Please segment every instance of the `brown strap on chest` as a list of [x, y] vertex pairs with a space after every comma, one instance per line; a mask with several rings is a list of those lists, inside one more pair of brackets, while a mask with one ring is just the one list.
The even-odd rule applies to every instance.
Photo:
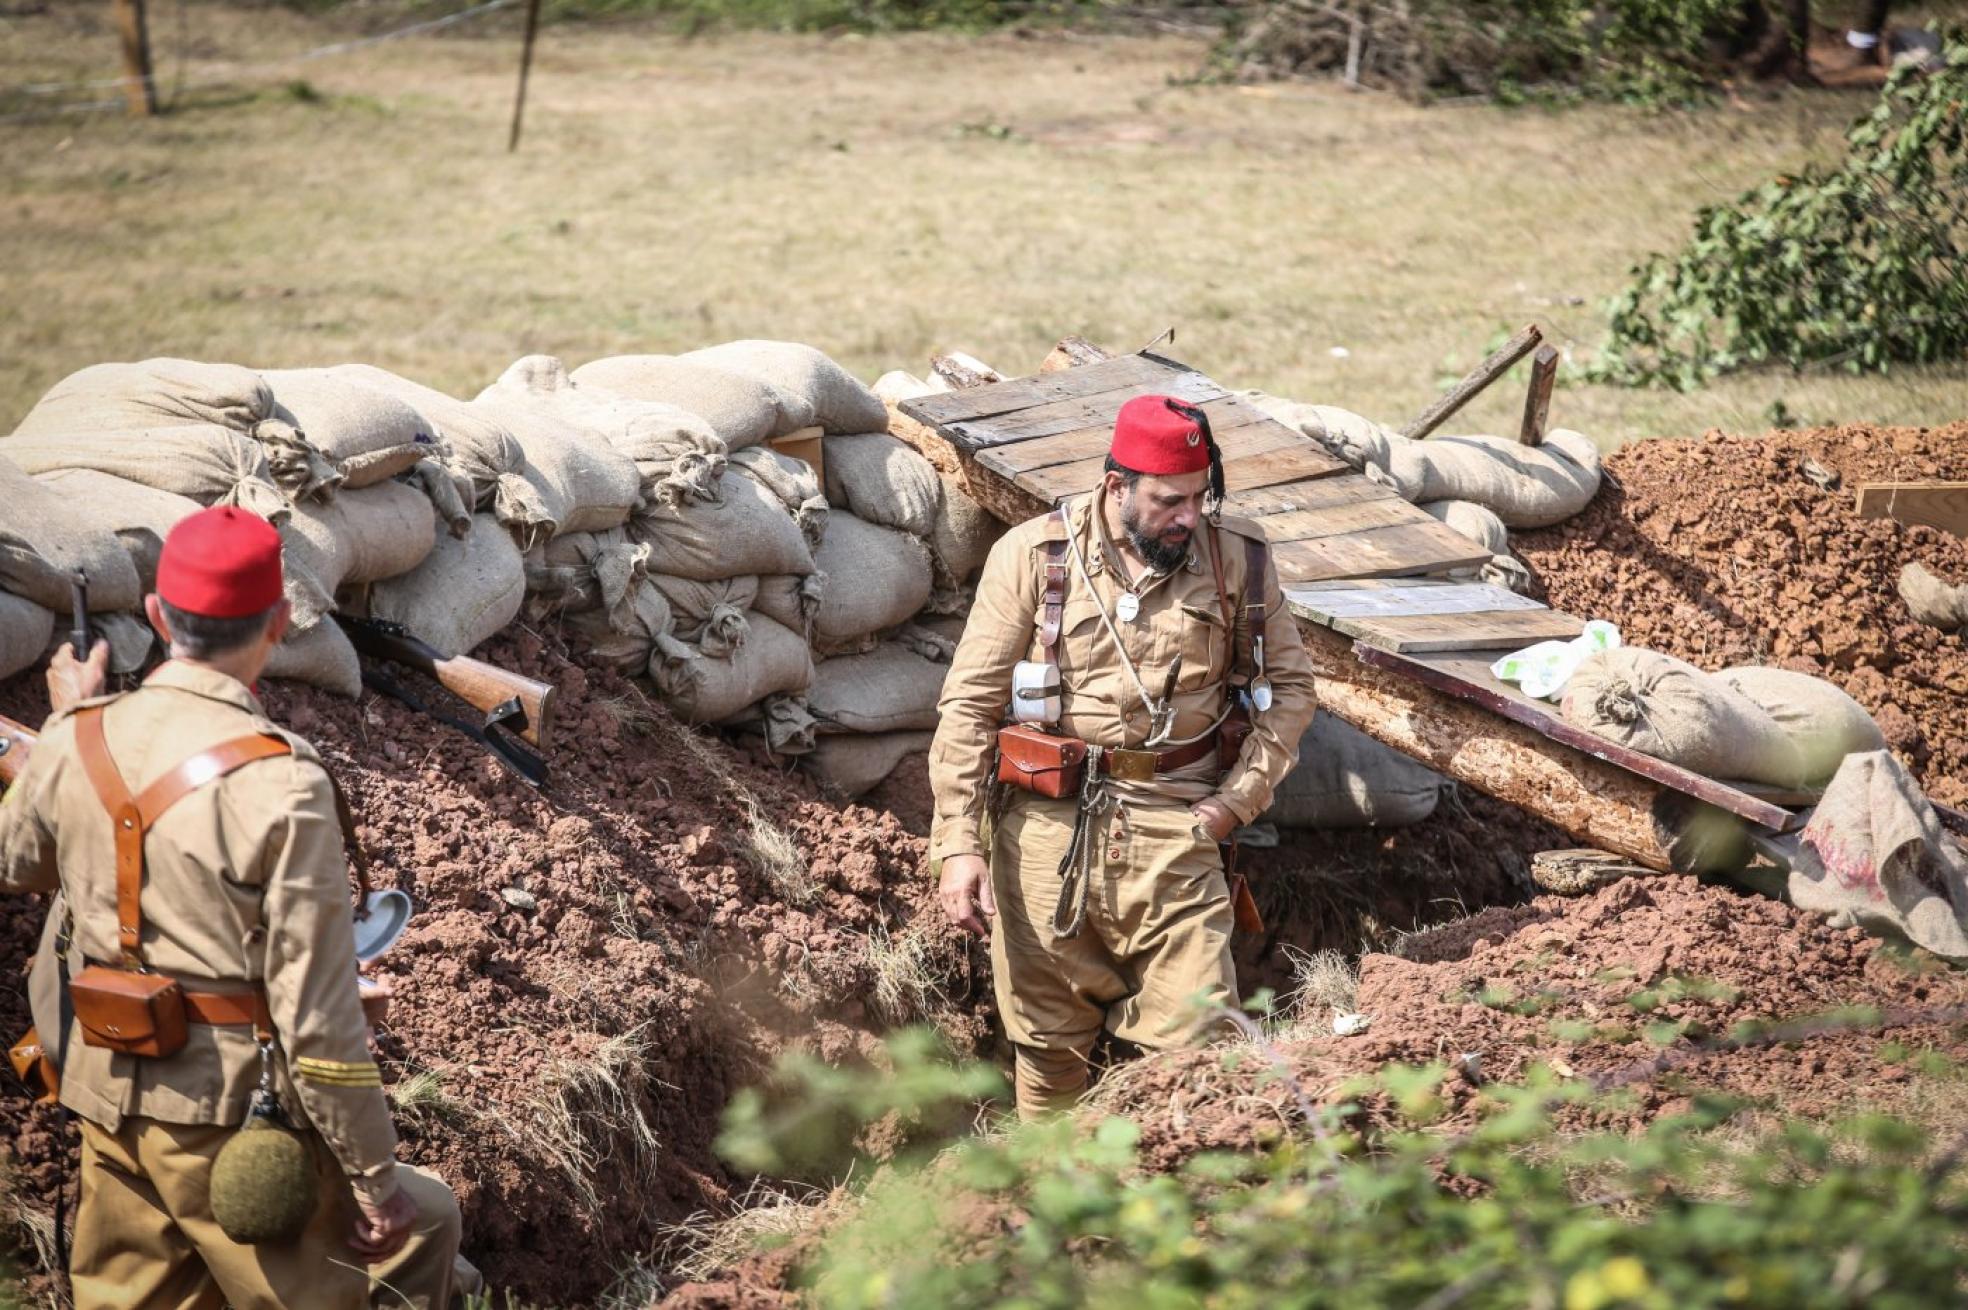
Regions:
[[232, 739], [190, 757], [133, 796], [107, 749], [100, 706], [92, 706], [75, 714], [77, 748], [86, 772], [114, 826], [116, 865], [119, 946], [126, 967], [142, 967], [140, 898], [144, 876], [144, 840], [149, 828], [183, 796], [251, 762], [291, 754], [291, 744], [280, 738], [259, 733]]
[[[1063, 603], [1068, 583], [1066, 559], [1067, 543], [1063, 540], [1045, 542], [1046, 558], [1043, 574], [1042, 616], [1039, 635], [1045, 663], [1056, 668], [1058, 661], [1058, 644], [1063, 621]], [[1066, 509], [1063, 505], [1053, 512], [1063, 528], [1070, 532]]]
[[1242, 666], [1234, 671], [1233, 676], [1241, 676], [1246, 685], [1260, 673], [1254, 654], [1255, 641], [1263, 633], [1267, 619], [1267, 605], [1269, 553], [1267, 543], [1247, 536], [1244, 540], [1246, 555], [1245, 625], [1238, 646], [1238, 657]]

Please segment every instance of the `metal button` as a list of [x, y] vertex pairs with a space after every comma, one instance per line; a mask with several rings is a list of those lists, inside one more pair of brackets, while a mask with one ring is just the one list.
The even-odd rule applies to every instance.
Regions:
[[1117, 847], [1110, 847], [1108, 851], [1108, 858], [1116, 862], [1122, 858], [1121, 848]]

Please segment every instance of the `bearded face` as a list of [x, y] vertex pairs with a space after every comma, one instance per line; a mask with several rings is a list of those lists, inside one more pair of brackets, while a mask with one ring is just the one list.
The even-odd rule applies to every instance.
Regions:
[[1184, 564], [1193, 532], [1194, 515], [1183, 500], [1173, 507], [1160, 503], [1155, 495], [1143, 493], [1149, 479], [1142, 479], [1137, 485], [1124, 491], [1121, 499], [1120, 518], [1132, 546], [1149, 567], [1160, 574], [1170, 572]]

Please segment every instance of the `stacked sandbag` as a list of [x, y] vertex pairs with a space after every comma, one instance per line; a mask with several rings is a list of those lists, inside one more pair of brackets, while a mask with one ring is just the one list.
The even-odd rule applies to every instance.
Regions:
[[362, 490], [407, 472], [422, 459], [445, 454], [432, 423], [405, 400], [328, 369], [262, 370], [261, 377], [272, 392], [274, 415], [298, 429], [316, 449], [340, 468], [345, 488]]
[[1379, 743], [1345, 721], [1322, 712], [1300, 738], [1297, 764], [1277, 788], [1264, 818], [1282, 828], [1321, 829], [1344, 828], [1394, 828], [1412, 825], [1428, 818], [1451, 785], [1448, 780], [1410, 758]]
[[447, 657], [468, 653], [517, 618], [525, 598], [526, 578], [523, 557], [506, 524], [491, 513], [476, 514], [464, 537], [441, 534], [424, 560], [408, 573], [373, 584], [367, 590], [367, 610], [370, 617], [396, 622]]
[[54, 639], [56, 620], [51, 611], [23, 597], [0, 590], [0, 678], [8, 677], [37, 663]]
[[770, 697], [804, 697], [813, 679], [813, 664], [810, 650], [801, 635], [755, 612], [747, 614], [745, 640], [723, 660], [698, 656], [659, 676], [652, 674], [674, 710], [690, 723], [723, 723], [740, 720]]
[[331, 375], [354, 382], [407, 403], [431, 428], [440, 446], [442, 462], [461, 488], [461, 497], [468, 510], [488, 512], [525, 542], [550, 534], [547, 509], [523, 473], [525, 453], [512, 433], [486, 412], [452, 396], [367, 364], [342, 364], [327, 370]]
[[888, 412], [880, 397], [819, 350], [804, 344], [746, 339], [691, 352], [679, 357], [681, 361], [718, 368], [759, 381], [795, 398], [798, 407], [782, 413], [783, 429], [769, 435], [776, 436], [816, 424], [829, 434], [886, 431]]
[[815, 665], [808, 703], [822, 735], [895, 733], [933, 730], [937, 723], [937, 705], [949, 666], [947, 660], [928, 658], [903, 641], [887, 641], [868, 653], [824, 660]]
[[813, 623], [814, 650], [824, 655], [859, 653], [873, 648], [881, 631], [900, 625], [922, 611], [931, 598], [933, 579], [928, 549], [921, 540], [905, 532], [864, 521], [854, 515], [836, 512], [831, 516], [826, 539], [814, 559], [819, 571], [829, 579]]
[[[927, 531], [921, 533], [929, 544], [938, 593], [957, 593], [975, 580], [996, 541], [1007, 527], [965, 493], [959, 481], [931, 467], [919, 454], [904, 446], [936, 480], [936, 498]], [[910, 399], [947, 391], [947, 385], [938, 374], [925, 381], [898, 369], [879, 378], [873, 392], [890, 408]], [[835, 496], [832, 455], [828, 456], [829, 497]], [[842, 494], [851, 497], [850, 484], [857, 479], [842, 475]], [[889, 522], [879, 514], [853, 510], [876, 522]], [[913, 479], [921, 476], [912, 465], [909, 473], [896, 475]], [[909, 527], [900, 522], [890, 526]]]
[[95, 365], [70, 375], [44, 395], [5, 443], [7, 457], [31, 474], [84, 467], [196, 499], [202, 504], [239, 504], [274, 520], [290, 501], [332, 495], [344, 474], [292, 424], [275, 416], [271, 391], [255, 371], [236, 366], [154, 358], [143, 362]]
[[1507, 528], [1500, 517], [1486, 507], [1471, 501], [1443, 500], [1421, 504], [1420, 508], [1447, 526], [1492, 552], [1491, 560], [1485, 564], [1448, 571], [1449, 578], [1475, 578], [1503, 586], [1521, 594], [1529, 592], [1530, 579], [1529, 570], [1510, 553]]
[[[103, 506], [71, 489], [60, 490], [28, 475], [0, 456], [0, 595], [8, 598], [5, 615], [20, 626], [0, 644], [0, 661], [16, 671], [38, 660], [54, 638], [54, 620], [44, 623], [40, 614], [68, 615], [71, 608], [71, 582], [79, 572], [86, 577], [94, 631], [111, 641], [112, 669], [124, 673], [139, 666], [150, 645], [149, 631], [138, 613], [144, 589], [136, 568], [106, 518]], [[21, 653], [37, 639], [40, 644], [27, 654]]]
[[564, 534], [526, 554], [524, 564], [527, 615], [539, 621], [557, 614], [588, 614], [597, 612], [619, 633], [634, 631], [636, 593], [647, 584], [649, 547], [631, 540], [622, 528], [603, 531]]
[[1620, 744], [1711, 778], [1803, 790], [1823, 786], [1847, 755], [1882, 748], [1883, 736], [1868, 714], [1839, 689], [1809, 675], [1749, 666], [1711, 675], [1661, 652], [1622, 647], [1589, 657], [1565, 686], [1560, 709], [1566, 721]]
[[799, 527], [810, 549], [817, 549], [824, 540], [830, 509], [829, 496], [825, 494], [811, 464], [761, 445], [736, 452], [729, 457], [729, 467], [753, 479], [774, 496]]
[[634, 355], [612, 357], [590, 362], [573, 371], [573, 382], [633, 399], [671, 404], [703, 419], [732, 452], [814, 425], [812, 403], [764, 379], [711, 363], [684, 357]]
[[934, 735], [931, 731], [903, 732], [869, 735], [824, 735], [818, 739], [815, 748], [804, 762], [809, 770], [847, 798], [857, 798], [884, 782], [907, 756], [928, 751]]
[[529, 549], [563, 533], [600, 531], [622, 526], [640, 504], [642, 476], [632, 460], [616, 451], [600, 433], [568, 418], [562, 411], [541, 404], [519, 387], [501, 382], [480, 393], [471, 406], [514, 435], [525, 456], [519, 473], [534, 490], [545, 518], [520, 535], [522, 549]]

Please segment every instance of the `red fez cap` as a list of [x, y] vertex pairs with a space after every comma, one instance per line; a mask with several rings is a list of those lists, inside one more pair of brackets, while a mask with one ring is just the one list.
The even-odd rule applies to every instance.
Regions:
[[1204, 471], [1209, 465], [1210, 441], [1198, 423], [1172, 406], [1181, 403], [1165, 395], [1147, 395], [1127, 400], [1118, 411], [1110, 453], [1113, 459], [1124, 467], [1148, 475], [1165, 476]]
[[156, 590], [162, 600], [184, 613], [218, 619], [247, 617], [268, 611], [282, 596], [281, 539], [264, 517], [234, 506], [207, 508], [180, 521], [166, 537], [158, 564]]

